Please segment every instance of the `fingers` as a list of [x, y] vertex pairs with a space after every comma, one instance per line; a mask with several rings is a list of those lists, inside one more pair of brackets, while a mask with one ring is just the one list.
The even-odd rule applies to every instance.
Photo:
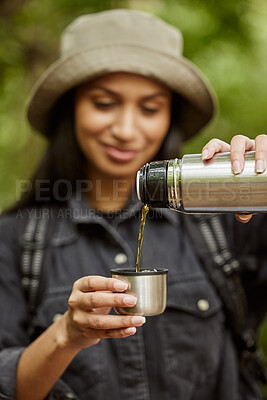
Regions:
[[232, 138], [231, 143], [230, 156], [232, 168], [234, 174], [238, 174], [243, 171], [244, 167], [245, 160], [244, 155], [246, 151], [255, 150], [255, 140], [247, 138], [246, 136], [241, 135], [237, 135]]
[[137, 298], [132, 295], [124, 293], [118, 293], [118, 291], [123, 291], [128, 287], [127, 283], [117, 279], [107, 278], [100, 276], [86, 276], [76, 281], [73, 286], [73, 290], [68, 301], [69, 307], [72, 311], [77, 310], [93, 311], [103, 309], [109, 310], [112, 307], [132, 307], [137, 303]]
[[107, 315], [98, 314], [81, 310], [76, 310], [73, 314], [70, 310], [67, 313], [70, 324], [68, 330], [68, 337], [70, 342], [77, 344], [82, 347], [87, 347], [97, 343], [101, 338], [121, 338], [130, 336], [136, 333], [136, 327], [140, 327], [146, 322], [146, 318], [142, 316], [129, 316]]
[[231, 142], [231, 146], [230, 155], [233, 172], [237, 174], [243, 171], [244, 167], [244, 161], [245, 163], [244, 155], [246, 151], [255, 150], [255, 172], [260, 173], [264, 172], [266, 170], [267, 162], [267, 135], [263, 134], [257, 136], [255, 140], [250, 139], [242, 135], [238, 135], [234, 136]]
[[122, 280], [112, 278], [108, 278], [100, 276], [86, 276], [81, 278], [74, 283], [74, 287], [78, 289], [79, 291], [84, 292], [104, 291], [105, 290], [116, 292], [120, 291], [124, 291], [127, 289], [128, 285], [127, 283], [122, 281]]
[[112, 338], [124, 338], [135, 334], [136, 332], [136, 328], [134, 327], [127, 327], [129, 328], [121, 329], [117, 329], [111, 330], [107, 329], [107, 330], [90, 331], [90, 333], [89, 335], [91, 339], [95, 339]]
[[89, 318], [84, 322], [84, 326], [80, 325], [81, 328], [85, 334], [92, 339], [113, 338], [121, 338], [125, 337], [130, 336], [136, 333], [136, 327], [140, 327], [146, 322], [146, 318], [141, 316], [124, 316], [124, 317], [108, 315], [109, 316], [90, 314]]
[[263, 134], [256, 136], [255, 143], [255, 172], [260, 173], [264, 172], [266, 170], [267, 162], [267, 135]]
[[202, 160], [207, 160], [212, 158], [214, 154], [222, 152], [229, 152], [230, 150], [230, 145], [227, 143], [221, 140], [217, 139], [212, 139], [203, 147], [202, 152]]
[[146, 322], [145, 318], [141, 316], [129, 316], [107, 315], [111, 307], [130, 307], [135, 305], [137, 301], [136, 297], [129, 294], [123, 293], [127, 288], [128, 284], [117, 279], [101, 277], [102, 276], [86, 276], [76, 281], [73, 286], [73, 289], [68, 301], [69, 307], [66, 313], [64, 329], [66, 339], [66, 343], [70, 343], [82, 348], [94, 345], [102, 338], [121, 338], [130, 336], [136, 333], [136, 327], [141, 326]]
[[89, 347], [98, 343], [101, 338], [121, 338], [130, 336], [136, 333], [136, 327], [142, 326], [146, 321], [145, 317], [139, 316], [121, 316], [109, 315], [95, 314], [91, 312], [87, 312], [82, 310], [77, 310], [73, 313], [70, 309], [56, 323], [62, 325], [64, 342], [65, 343], [77, 346], [81, 348]]
[[230, 145], [218, 139], [211, 139], [208, 144], [203, 147], [202, 152], [202, 159], [207, 160], [213, 157], [217, 153], [230, 151], [230, 156], [232, 168], [234, 174], [238, 174], [242, 172], [244, 168], [245, 158], [244, 156], [246, 151], [255, 150], [255, 172], [260, 173], [265, 172], [267, 165], [267, 135], [263, 134], [257, 136], [255, 140], [249, 138], [243, 135], [235, 135], [232, 139]]
[[137, 298], [131, 295], [120, 293], [115, 294], [111, 292], [103, 292], [97, 291], [99, 292], [89, 292], [87, 293], [77, 292], [71, 295], [69, 299], [69, 304], [70, 308], [74, 308], [78, 306], [80, 308], [84, 310], [90, 310], [105, 307], [132, 307], [137, 303]]
[[130, 316], [110, 315], [106, 315], [91, 313], [85, 311], [81, 311], [75, 314], [73, 321], [82, 328], [94, 329], [99, 330], [112, 330], [125, 328], [130, 327], [135, 327], [142, 326], [146, 322], [146, 318], [142, 316]]
[[129, 327], [125, 329], [113, 330], [98, 331], [98, 336], [101, 338], [121, 338], [125, 337], [130, 336], [136, 333], [136, 328], [134, 327]]

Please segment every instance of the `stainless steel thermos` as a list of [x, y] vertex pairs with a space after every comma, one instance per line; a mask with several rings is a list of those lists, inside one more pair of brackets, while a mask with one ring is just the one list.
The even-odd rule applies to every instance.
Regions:
[[235, 175], [231, 168], [230, 153], [222, 153], [215, 156], [209, 161], [202, 161], [201, 154], [186, 155], [181, 159], [175, 159], [148, 163], [139, 170], [137, 176], [137, 191], [138, 197], [143, 203], [153, 207], [167, 207], [179, 211], [189, 213], [205, 213], [216, 212], [220, 213], [243, 212], [267, 212], [267, 172], [261, 173], [255, 173], [255, 151], [245, 153], [245, 166], [243, 171], [239, 174]]

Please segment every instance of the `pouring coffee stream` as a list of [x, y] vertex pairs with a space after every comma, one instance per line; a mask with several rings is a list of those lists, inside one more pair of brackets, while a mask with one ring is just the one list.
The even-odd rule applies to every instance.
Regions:
[[142, 214], [139, 232], [137, 257], [135, 270], [133, 269], [123, 269], [119, 268], [111, 270], [112, 278], [121, 279], [128, 283], [128, 287], [126, 293], [134, 294], [138, 300], [134, 307], [116, 307], [115, 309], [119, 314], [148, 316], [157, 315], [163, 313], [166, 307], [167, 301], [167, 277], [168, 269], [164, 268], [148, 268], [140, 269], [140, 264], [141, 250], [146, 217], [150, 207], [146, 203], [142, 209]]
[[146, 204], [145, 204], [142, 209], [142, 214], [139, 232], [138, 243], [138, 247], [136, 265], [136, 272], [140, 272], [140, 264], [141, 250], [143, 239], [143, 235], [146, 219], [147, 214], [149, 210], [149, 206]]

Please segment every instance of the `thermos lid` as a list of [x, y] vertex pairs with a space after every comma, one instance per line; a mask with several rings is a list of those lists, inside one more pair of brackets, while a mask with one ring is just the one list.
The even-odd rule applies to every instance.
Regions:
[[138, 171], [136, 180], [137, 194], [139, 199], [145, 204], [147, 204], [153, 207], [158, 207], [162, 208], [167, 207], [168, 203], [167, 180], [167, 176], [168, 160], [158, 161], [148, 163], [145, 165]]

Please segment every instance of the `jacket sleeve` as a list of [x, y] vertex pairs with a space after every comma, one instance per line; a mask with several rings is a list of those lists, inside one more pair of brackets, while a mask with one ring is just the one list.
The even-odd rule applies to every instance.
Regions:
[[16, 374], [17, 364], [20, 356], [24, 348], [29, 342], [27, 332], [27, 327], [29, 320], [29, 316], [21, 284], [18, 266], [18, 242], [16, 239], [16, 218], [12, 215], [0, 217], [0, 372], [0, 399], [15, 399]]
[[[30, 339], [28, 334], [31, 321], [30, 315], [21, 282], [20, 263], [19, 232], [22, 224], [19, 218], [14, 215], [7, 215], [0, 218], [0, 372], [0, 400], [14, 400], [16, 388], [16, 375], [18, 362], [23, 350], [30, 344]], [[65, 382], [58, 380], [47, 397], [47, 400], [77, 399], [76, 396]]]

